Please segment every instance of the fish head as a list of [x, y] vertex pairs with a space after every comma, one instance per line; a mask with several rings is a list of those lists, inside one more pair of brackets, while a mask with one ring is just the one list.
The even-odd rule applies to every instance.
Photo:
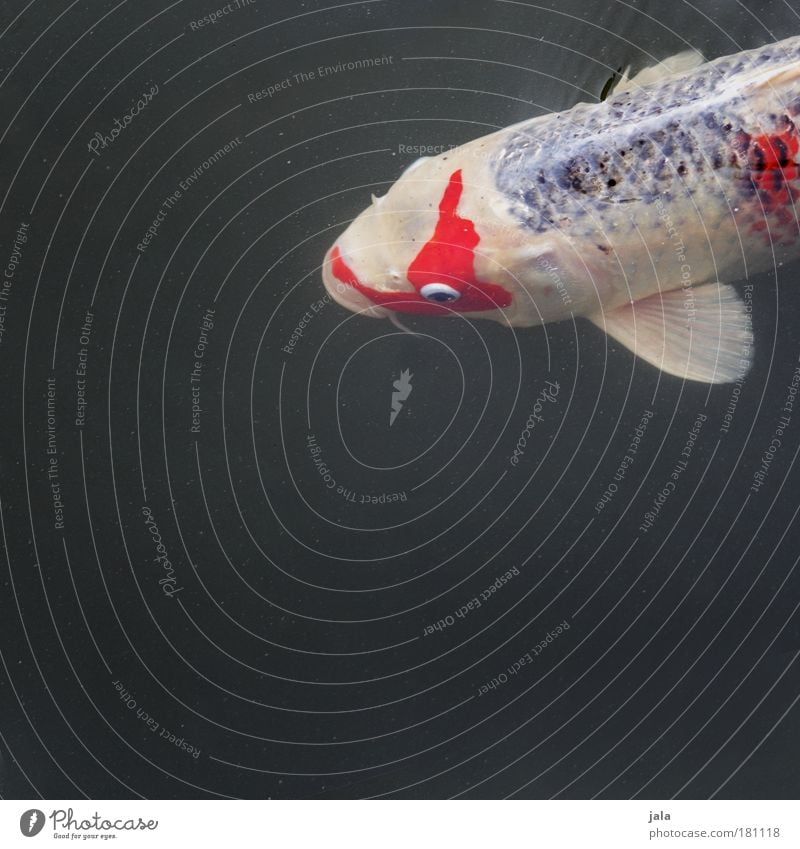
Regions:
[[532, 326], [569, 316], [569, 299], [559, 295], [558, 254], [553, 237], [527, 232], [522, 224], [507, 211], [507, 201], [494, 189], [492, 173], [480, 156], [442, 156], [421, 159], [409, 167], [383, 198], [373, 197], [372, 205], [356, 217], [326, 254], [322, 275], [327, 291], [336, 302], [354, 312], [371, 317], [388, 317], [391, 312], [437, 316], [457, 316], [489, 319], [513, 326]]

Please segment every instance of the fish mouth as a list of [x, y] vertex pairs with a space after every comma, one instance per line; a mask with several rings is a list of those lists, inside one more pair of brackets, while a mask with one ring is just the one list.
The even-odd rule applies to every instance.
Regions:
[[375, 318], [386, 318], [390, 314], [387, 309], [376, 305], [365, 295], [353, 286], [338, 279], [334, 274], [332, 268], [332, 255], [335, 245], [326, 254], [322, 269], [323, 282], [327, 292], [335, 302], [352, 312], [362, 315]]

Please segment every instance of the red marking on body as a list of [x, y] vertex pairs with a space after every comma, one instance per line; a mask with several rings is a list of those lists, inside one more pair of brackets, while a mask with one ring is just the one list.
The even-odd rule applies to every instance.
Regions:
[[751, 137], [748, 151], [748, 160], [751, 172], [751, 178], [766, 202], [771, 207], [788, 204], [796, 197], [796, 191], [786, 183], [799, 179], [800, 168], [794, 158], [800, 150], [800, 143], [793, 127], [782, 133], [772, 135], [768, 134]]
[[797, 239], [797, 224], [792, 207], [800, 192], [797, 182], [800, 178], [800, 164], [796, 161], [800, 152], [800, 141], [795, 125], [785, 116], [783, 131], [752, 136], [743, 131], [738, 132], [737, 139], [740, 149], [745, 153], [751, 181], [757, 191], [759, 216], [750, 226], [753, 231], [763, 232], [766, 240], [793, 242]]
[[[439, 217], [432, 236], [421, 249], [407, 269], [407, 278], [415, 288], [415, 292], [383, 292], [364, 285], [342, 259], [338, 246], [334, 248], [331, 256], [333, 273], [339, 280], [352, 286], [365, 295], [374, 303], [400, 312], [424, 314], [446, 314], [452, 311], [465, 312], [485, 311], [511, 306], [512, 295], [502, 286], [478, 280], [474, 269], [475, 251], [480, 239], [473, 222], [457, 214], [457, 207], [463, 193], [462, 171], [458, 170], [451, 175], [439, 206]], [[457, 300], [440, 304], [428, 300], [418, 293], [425, 284], [443, 282], [460, 292], [462, 296]]]

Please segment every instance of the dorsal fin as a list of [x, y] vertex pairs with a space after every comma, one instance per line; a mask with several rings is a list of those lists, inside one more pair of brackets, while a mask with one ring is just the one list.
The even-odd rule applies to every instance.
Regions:
[[629, 79], [628, 74], [631, 66], [628, 66], [619, 81], [612, 88], [607, 96], [634, 89], [658, 82], [670, 77], [686, 73], [703, 64], [705, 60], [702, 54], [697, 50], [689, 49], [673, 55], [654, 65], [646, 67]]

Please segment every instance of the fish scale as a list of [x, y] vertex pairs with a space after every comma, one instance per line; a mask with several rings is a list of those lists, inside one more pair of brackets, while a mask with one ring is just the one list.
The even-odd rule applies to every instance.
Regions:
[[[698, 71], [663, 83], [621, 92], [600, 104], [580, 104], [563, 113], [537, 118], [522, 124], [508, 137], [493, 164], [497, 188], [508, 198], [510, 211], [526, 226], [538, 232], [569, 223], [582, 235], [592, 229], [591, 222], [580, 223], [593, 212], [603, 216], [609, 204], [652, 203], [659, 196], [669, 200], [681, 195], [693, 196], [701, 187], [703, 174], [718, 188], [720, 176], [737, 181], [752, 174], [753, 158], [739, 139], [745, 127], [762, 127], [780, 133], [793, 126], [792, 118], [800, 111], [800, 102], [794, 96], [785, 105], [777, 91], [767, 114], [753, 114], [748, 98], [735, 90], [735, 75], [787, 62], [787, 56], [800, 57], [798, 38], [704, 65]], [[753, 187], [745, 181], [732, 184], [745, 197], [753, 195]], [[630, 129], [620, 138], [620, 125]], [[727, 169], [726, 175], [713, 175]]]

